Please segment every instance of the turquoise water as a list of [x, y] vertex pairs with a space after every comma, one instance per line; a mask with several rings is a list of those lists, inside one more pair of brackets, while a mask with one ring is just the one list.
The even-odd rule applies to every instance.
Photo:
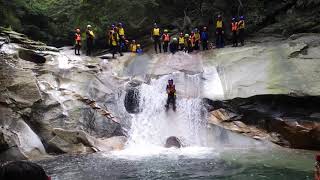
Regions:
[[273, 150], [227, 149], [219, 150], [212, 149], [189, 149], [175, 150], [171, 149], [150, 155], [143, 155], [137, 156], [136, 154], [124, 153], [105, 154], [101, 153], [77, 156], [62, 156], [52, 159], [40, 162], [52, 177], [57, 180], [91, 180], [95, 179], [99, 180], [112, 179], [141, 179], [146, 180], [165, 179], [203, 179], [207, 180], [211, 179], [222, 180], [254, 180], [258, 179], [267, 180], [304, 180], [312, 179], [313, 175], [313, 152], [297, 151], [282, 149]]

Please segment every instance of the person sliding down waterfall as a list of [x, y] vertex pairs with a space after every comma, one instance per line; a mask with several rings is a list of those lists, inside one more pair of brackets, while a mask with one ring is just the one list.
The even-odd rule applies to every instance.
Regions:
[[166, 107], [165, 105], [167, 111], [169, 110], [170, 106], [171, 103], [173, 107], [173, 111], [176, 111], [176, 91], [175, 86], [173, 82], [173, 79], [169, 79], [171, 80], [168, 80], [168, 84], [166, 88], [167, 93], [168, 95], [167, 102]]

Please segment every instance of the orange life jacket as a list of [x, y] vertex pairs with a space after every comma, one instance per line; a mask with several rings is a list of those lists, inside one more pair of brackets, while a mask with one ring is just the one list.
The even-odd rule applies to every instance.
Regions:
[[75, 39], [77, 42], [81, 41], [81, 34], [76, 33], [75, 38]]
[[169, 95], [175, 95], [176, 93], [175, 85], [167, 85], [167, 91]]
[[168, 42], [170, 41], [170, 37], [169, 34], [164, 34], [163, 37], [164, 35], [163, 40], [163, 41]]
[[231, 22], [232, 30], [233, 31], [237, 31], [238, 29], [238, 23], [237, 22], [233, 22], [232, 24]]

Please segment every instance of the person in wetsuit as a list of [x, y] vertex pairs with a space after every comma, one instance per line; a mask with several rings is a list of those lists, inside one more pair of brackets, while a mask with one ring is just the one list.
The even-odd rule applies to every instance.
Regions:
[[174, 112], [175, 110], [176, 112], [176, 91], [175, 86], [173, 82], [173, 79], [170, 79], [168, 82], [168, 84], [166, 88], [167, 93], [168, 97], [167, 100], [166, 109], [169, 110], [170, 106], [171, 103], [173, 107]]

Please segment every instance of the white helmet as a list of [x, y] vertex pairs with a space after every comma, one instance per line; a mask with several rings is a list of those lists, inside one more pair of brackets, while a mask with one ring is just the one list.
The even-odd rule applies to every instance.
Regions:
[[87, 28], [91, 28], [92, 26], [91, 25], [87, 25]]

